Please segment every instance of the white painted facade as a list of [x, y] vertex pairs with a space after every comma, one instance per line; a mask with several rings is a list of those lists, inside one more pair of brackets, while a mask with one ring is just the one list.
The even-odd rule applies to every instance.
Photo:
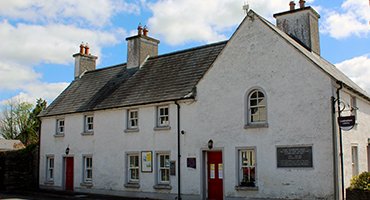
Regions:
[[[181, 162], [177, 158], [177, 107], [174, 101], [133, 107], [139, 112], [139, 132], [125, 132], [127, 125], [127, 110], [133, 108], [122, 108], [96, 111], [92, 113], [78, 113], [59, 116], [42, 118], [40, 162], [40, 185], [45, 188], [64, 189], [63, 177], [65, 149], [70, 148], [69, 156], [74, 156], [74, 190], [77, 191], [117, 195], [174, 199], [177, 194], [178, 170], [175, 176], [170, 176], [170, 189], [154, 189], [158, 179], [155, 155], [164, 152], [170, 154], [170, 160], [181, 164], [181, 191], [184, 199], [207, 199], [206, 166], [206, 151], [222, 151], [223, 167], [223, 189], [224, 199], [335, 199], [341, 186], [335, 185], [341, 181], [334, 169], [339, 169], [338, 150], [338, 138], [332, 137], [339, 134], [336, 124], [336, 116], [333, 115], [331, 97], [336, 97], [335, 91], [338, 86], [332, 78], [294, 47], [255, 17], [252, 21], [249, 17], [242, 23], [209, 70], [197, 85], [197, 95], [194, 101], [180, 101], [180, 129], [185, 132], [181, 136]], [[366, 150], [370, 136], [370, 103], [357, 95], [357, 125], [353, 131], [343, 132], [345, 186], [348, 187], [352, 171], [351, 146], [358, 146], [358, 172], [367, 171], [367, 154]], [[251, 88], [260, 88], [265, 92], [267, 100], [268, 127], [252, 128], [246, 126], [246, 96]], [[312, 146], [313, 167], [305, 168], [278, 168], [276, 148], [281, 146]], [[140, 172], [139, 188], [127, 188], [127, 153], [139, 153], [143, 151], [153, 151], [153, 172], [149, 173]], [[257, 188], [238, 188], [238, 173], [239, 169], [238, 150], [252, 147], [256, 152], [256, 166]], [[156, 123], [156, 106], [169, 105], [170, 130], [154, 130]], [[83, 155], [93, 155], [93, 180], [91, 186], [81, 185], [83, 178]], [[82, 135], [85, 114], [94, 114], [94, 135]], [[53, 181], [46, 181], [46, 155], [52, 155], [55, 161]], [[63, 137], [55, 137], [57, 118], [65, 118], [65, 132]], [[196, 158], [196, 169], [186, 167], [186, 158]], [[349, 102], [351, 91], [343, 89], [340, 96], [344, 101]], [[208, 150], [207, 143], [211, 138], [214, 143], [212, 150]]]

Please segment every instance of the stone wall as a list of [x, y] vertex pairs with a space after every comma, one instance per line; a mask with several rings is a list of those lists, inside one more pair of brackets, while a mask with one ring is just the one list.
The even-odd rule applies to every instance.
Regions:
[[4, 152], [0, 152], [0, 190], [4, 190], [35, 189], [38, 187], [38, 145], [31, 145], [26, 148], [21, 150]]

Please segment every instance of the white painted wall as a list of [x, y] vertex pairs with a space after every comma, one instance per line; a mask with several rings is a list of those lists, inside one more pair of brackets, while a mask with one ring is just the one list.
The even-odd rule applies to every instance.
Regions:
[[[248, 19], [241, 25], [214, 64], [197, 86], [197, 98], [195, 102], [181, 103], [181, 129], [186, 132], [181, 137], [182, 158], [181, 163], [181, 190], [187, 199], [200, 199], [204, 191], [203, 151], [207, 150], [207, 143], [211, 138], [214, 142], [214, 149], [222, 150], [224, 167], [224, 194], [226, 199], [251, 198], [290, 198], [307, 199], [322, 198], [333, 199], [334, 193], [333, 148], [331, 102], [333, 91], [331, 79], [294, 48], [256, 18], [252, 21]], [[170, 101], [170, 130], [154, 131], [156, 116], [156, 105], [139, 106], [139, 132], [125, 133], [127, 109], [113, 109], [94, 112], [94, 136], [82, 136], [83, 126], [83, 113], [65, 115], [65, 137], [54, 137], [56, 121], [56, 117], [42, 118], [40, 185], [44, 187], [46, 161], [45, 154], [55, 155], [55, 179], [53, 188], [62, 189], [62, 160], [66, 146], [70, 146], [70, 155], [74, 156], [75, 190], [80, 191], [169, 199], [173, 199], [177, 193], [177, 184], [178, 172], [171, 179], [172, 190], [157, 190], [152, 187], [156, 184], [156, 164], [153, 164], [154, 173], [140, 173], [140, 189], [124, 188], [126, 181], [126, 152], [154, 151], [153, 158], [156, 152], [170, 152], [170, 160], [177, 160], [177, 136], [176, 105]], [[269, 128], [244, 128], [244, 108], [246, 91], [255, 86], [263, 88], [267, 95], [268, 117]], [[238, 184], [237, 173], [237, 147], [255, 147], [257, 152], [257, 174], [258, 190], [250, 191], [239, 191], [234, 188]], [[313, 168], [276, 168], [276, 146], [313, 145]], [[351, 142], [359, 144], [360, 171], [365, 170], [364, 151], [368, 135], [370, 127], [365, 123], [370, 117], [370, 108], [368, 104], [358, 99], [359, 126], [353, 131], [353, 136], [345, 135], [345, 146], [346, 166], [350, 162], [348, 146]], [[88, 189], [80, 185], [82, 178], [82, 154], [93, 154], [93, 187]], [[186, 157], [196, 157], [196, 169], [186, 168]], [[346, 167], [346, 174], [351, 171]]]

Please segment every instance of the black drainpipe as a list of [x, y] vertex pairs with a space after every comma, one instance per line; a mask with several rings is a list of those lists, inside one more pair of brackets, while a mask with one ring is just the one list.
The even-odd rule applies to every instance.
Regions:
[[[340, 127], [337, 128], [339, 128], [340, 150], [341, 168], [341, 178], [342, 186], [341, 184], [342, 199], [345, 199], [344, 194], [344, 168], [343, 153], [342, 136], [342, 131]], [[340, 100], [340, 91], [343, 87], [343, 83], [341, 81], [337, 81], [337, 84], [339, 84], [339, 89], [338, 87], [336, 92], [337, 94], [337, 101], [338, 117], [341, 117]]]
[[180, 127], [180, 106], [176, 100], [175, 103], [177, 106], [177, 138], [178, 156], [178, 165], [177, 163], [178, 169], [178, 194], [177, 199], [180, 200], [181, 200], [181, 175], [180, 171], [181, 167], [181, 160], [180, 143], [180, 138], [181, 134]]

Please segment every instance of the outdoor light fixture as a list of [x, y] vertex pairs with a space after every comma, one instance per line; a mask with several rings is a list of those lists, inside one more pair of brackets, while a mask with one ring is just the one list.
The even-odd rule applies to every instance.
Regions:
[[213, 140], [211, 138], [208, 142], [208, 148], [211, 149], [213, 148]]
[[65, 151], [65, 154], [68, 155], [70, 150], [69, 145], [68, 145]]
[[370, 138], [368, 138], [368, 143], [370, 146]]

